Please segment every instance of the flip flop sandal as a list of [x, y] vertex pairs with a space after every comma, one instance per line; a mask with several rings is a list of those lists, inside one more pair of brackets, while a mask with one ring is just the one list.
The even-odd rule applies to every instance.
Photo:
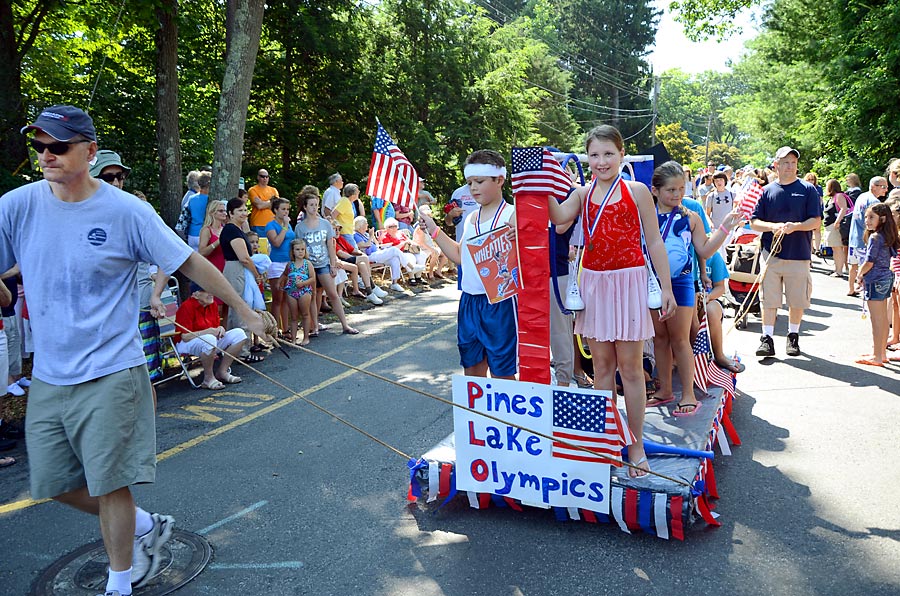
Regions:
[[738, 362], [733, 362], [729, 364], [722, 364], [718, 362], [714, 362], [718, 367], [722, 369], [730, 372], [736, 374], [742, 373], [746, 370], [746, 366], [742, 363]]
[[874, 360], [863, 358], [854, 361], [858, 364], [866, 365], [868, 366], [883, 367], [885, 366], [883, 362], [877, 362]]
[[265, 360], [265, 358], [257, 354], [251, 354], [245, 358], [244, 359], [245, 362], [253, 363], [257, 363], [261, 362]]
[[[695, 415], [703, 405], [699, 401], [694, 404], [679, 404], [673, 414], [676, 417], [690, 417]], [[691, 410], [686, 412], [679, 408], [692, 408]]]
[[654, 396], [649, 398], [646, 404], [646, 408], [657, 407], [666, 405], [675, 401], [675, 397], [674, 394], [666, 398], [662, 398]]
[[242, 381], [241, 377], [229, 374], [224, 377], [219, 379], [222, 383], [229, 384], [236, 384]]
[[13, 465], [17, 462], [14, 458], [10, 457], [2, 457], [4, 458], [0, 458], [0, 468], [3, 468], [8, 467]]
[[343, 334], [352, 335], [356, 335], [360, 333], [358, 329], [352, 328], [347, 328], [342, 331]]
[[[642, 474], [638, 474], [638, 470], [634, 468], [629, 468], [628, 473], [630, 479], [638, 479], [643, 478], [649, 475], [649, 465], [647, 470], [640, 469], [646, 473]], [[637, 461], [633, 463], [634, 466], [639, 466], [644, 463], [648, 461], [646, 455]]]
[[202, 388], [214, 391], [224, 389], [225, 385], [219, 380], [215, 380], [208, 383], [204, 381], [201, 385]]
[[589, 380], [586, 375], [573, 375], [573, 378], [576, 382], [579, 388], [593, 388], [593, 382]]

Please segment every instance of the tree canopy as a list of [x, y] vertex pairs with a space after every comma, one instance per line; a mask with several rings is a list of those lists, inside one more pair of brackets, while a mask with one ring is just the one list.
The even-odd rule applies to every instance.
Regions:
[[[222, 193], [231, 193], [237, 174], [252, 179], [258, 168], [266, 168], [283, 196], [293, 197], [304, 184], [324, 185], [334, 171], [364, 187], [378, 118], [424, 177], [435, 196], [446, 196], [461, 183], [460, 162], [475, 148], [493, 148], [507, 154], [511, 145], [550, 145], [565, 150], [579, 149], [584, 131], [601, 122], [618, 125], [632, 152], [650, 146], [653, 129], [677, 159], [695, 163], [713, 155], [727, 163], [764, 165], [778, 146], [789, 144], [801, 150], [801, 166], [825, 176], [854, 170], [864, 177], [880, 172], [888, 158], [900, 154], [899, 105], [893, 96], [900, 76], [900, 39], [893, 31], [900, 15], [900, 0], [850, 1], [774, 0], [762, 9], [761, 33], [728, 73], [653, 72], [646, 58], [655, 37], [659, 13], [648, 0], [268, 0], [254, 61], [238, 75], [250, 88], [241, 143], [234, 167], [219, 162], [224, 132], [220, 101], [234, 81], [226, 66], [237, 6], [260, 6], [261, 0], [165, 0], [123, 4], [68, 0], [8, 0], [0, 3], [0, 78], [9, 92], [0, 101], [3, 189], [34, 177], [20, 128], [48, 104], [69, 103], [87, 108], [95, 119], [102, 147], [118, 150], [133, 171], [126, 188], [143, 190], [172, 219], [185, 170], [210, 165], [222, 171]], [[738, 13], [757, 0], [682, 0], [671, 5], [694, 36], [722, 35], [741, 22]], [[659, 96], [652, 98], [654, 76], [660, 76]]]

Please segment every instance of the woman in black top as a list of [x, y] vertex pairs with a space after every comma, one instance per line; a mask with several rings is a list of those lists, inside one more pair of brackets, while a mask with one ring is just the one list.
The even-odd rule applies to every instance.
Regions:
[[[252, 260], [250, 244], [242, 229], [247, 220], [249, 213], [244, 199], [235, 198], [228, 201], [226, 208], [229, 219], [223, 228], [219, 237], [225, 262], [223, 273], [233, 288], [239, 295], [243, 296], [245, 280], [244, 270], [249, 270], [258, 284], [262, 279], [262, 275], [258, 273]], [[250, 334], [242, 320], [235, 314], [233, 310], [229, 310], [226, 325], [228, 329], [239, 327], [244, 328], [249, 339]], [[249, 347], [247, 353], [240, 355], [243, 359], [251, 361], [258, 361], [263, 359], [255, 355], [249, 355]]]

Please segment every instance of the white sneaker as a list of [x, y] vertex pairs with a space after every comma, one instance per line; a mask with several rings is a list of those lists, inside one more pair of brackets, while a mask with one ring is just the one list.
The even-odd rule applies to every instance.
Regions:
[[13, 384], [8, 385], [7, 392], [15, 396], [21, 396], [25, 395], [25, 390], [16, 383], [11, 383]]
[[564, 301], [564, 305], [567, 310], [574, 311], [579, 311], [584, 310], [585, 305], [581, 296], [576, 276], [570, 277]]
[[174, 529], [175, 519], [171, 516], [154, 513], [150, 515], [153, 522], [153, 527], [149, 532], [139, 537], [135, 537], [132, 567], [132, 585], [136, 588], [142, 587], [154, 577], [160, 567], [160, 551], [164, 544], [171, 538]]
[[366, 300], [374, 305], [381, 305], [384, 303], [383, 302], [373, 291], [373, 292], [372, 292], [366, 296]]
[[21, 387], [26, 388], [30, 387], [32, 381], [25, 377], [20, 377], [22, 378], [18, 379], [17, 384]]
[[404, 292], [405, 290], [402, 286], [395, 282], [391, 284], [390, 289], [396, 292]]
[[375, 284], [372, 291], [377, 297], [382, 298], [387, 297], [388, 293], [380, 287], [376, 285]]

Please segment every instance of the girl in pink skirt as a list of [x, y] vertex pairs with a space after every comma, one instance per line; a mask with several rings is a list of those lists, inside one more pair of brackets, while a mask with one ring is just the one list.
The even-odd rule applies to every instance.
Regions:
[[656, 221], [655, 209], [649, 189], [642, 183], [622, 180], [619, 172], [625, 156], [621, 133], [613, 126], [601, 125], [588, 132], [586, 148], [593, 180], [589, 186], [576, 188], [565, 202], [559, 204], [551, 197], [548, 203], [551, 221], [557, 225], [570, 223], [581, 213], [584, 236], [584, 253], [582, 261], [581, 288], [585, 309], [576, 315], [575, 332], [587, 340], [592, 354], [595, 389], [611, 391], [615, 397], [615, 373], [618, 368], [624, 390], [628, 425], [636, 441], [629, 449], [629, 459], [636, 467], [629, 470], [630, 477], [644, 476], [649, 468], [644, 450], [642, 431], [647, 398], [642, 365], [642, 342], [655, 334], [647, 304], [648, 274], [641, 246], [642, 232], [662, 289], [661, 321], [674, 314], [676, 306], [672, 293], [667, 256]]

